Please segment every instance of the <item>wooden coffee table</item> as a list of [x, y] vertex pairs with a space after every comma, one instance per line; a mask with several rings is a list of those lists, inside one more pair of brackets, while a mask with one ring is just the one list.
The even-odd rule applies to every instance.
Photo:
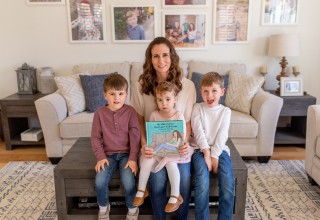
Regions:
[[[86, 208], [93, 204], [96, 196], [94, 183], [95, 181], [95, 172], [94, 167], [96, 163], [96, 159], [91, 148], [90, 138], [79, 138], [76, 142], [54, 169], [54, 176], [55, 186], [58, 217], [59, 220], [66, 219], [97, 219], [98, 207], [96, 206], [90, 208]], [[231, 151], [231, 156], [233, 163], [233, 172], [235, 180], [235, 196], [234, 219], [244, 219], [247, 183], [247, 167], [229, 138], [227, 144]], [[111, 210], [110, 214], [113, 219], [125, 219], [127, 209], [124, 203], [123, 189], [120, 183], [119, 173], [117, 171], [109, 186], [110, 192]], [[146, 198], [145, 203], [140, 208], [139, 219], [153, 219], [152, 211], [149, 198]], [[217, 201], [218, 195], [217, 175], [212, 174], [210, 182], [210, 201]], [[210, 219], [216, 219], [218, 207], [213, 205], [210, 209]], [[189, 215], [189, 219], [194, 219], [194, 208], [191, 201]], [[82, 203], [78, 201], [88, 199], [89, 203]], [[191, 195], [193, 196], [193, 191]]]

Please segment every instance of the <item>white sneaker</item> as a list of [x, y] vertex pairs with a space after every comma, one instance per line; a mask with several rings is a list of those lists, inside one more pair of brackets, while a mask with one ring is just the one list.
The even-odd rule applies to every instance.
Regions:
[[98, 220], [110, 220], [109, 216], [110, 208], [110, 204], [108, 204], [106, 212], [100, 212], [99, 210], [98, 216]]
[[129, 210], [126, 217], [126, 220], [137, 220], [138, 218], [139, 212], [139, 208], [137, 208], [136, 212], [133, 214], [129, 213]]

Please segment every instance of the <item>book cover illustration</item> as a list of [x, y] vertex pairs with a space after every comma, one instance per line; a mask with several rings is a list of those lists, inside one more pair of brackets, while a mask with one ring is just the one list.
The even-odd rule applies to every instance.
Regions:
[[172, 120], [168, 121], [154, 121], [146, 122], [146, 127], [147, 143], [148, 147], [153, 148], [156, 156], [163, 157], [174, 156], [179, 155], [179, 147], [183, 145], [184, 141], [183, 139], [184, 135], [184, 125], [182, 120]]

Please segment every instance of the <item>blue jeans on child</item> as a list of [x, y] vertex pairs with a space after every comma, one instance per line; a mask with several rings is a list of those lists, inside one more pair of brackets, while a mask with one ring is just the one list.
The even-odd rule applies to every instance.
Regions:
[[[156, 173], [151, 173], [149, 179], [149, 184], [150, 196], [154, 218], [157, 220], [166, 220], [165, 207], [168, 201], [166, 194], [166, 190], [168, 179], [167, 172], [165, 167]], [[191, 179], [190, 170], [190, 163], [185, 163], [181, 164], [177, 164], [180, 172], [180, 193], [184, 201], [183, 202], [175, 213], [176, 219], [183, 220], [187, 220], [188, 216], [190, 197], [190, 177]]]
[[136, 188], [135, 177], [132, 171], [129, 167], [125, 169], [124, 168], [128, 160], [129, 155], [124, 153], [117, 153], [106, 157], [109, 162], [109, 166], [104, 165], [105, 169], [103, 172], [102, 168], [99, 173], [96, 173], [96, 177], [95, 181], [97, 200], [99, 206], [107, 206], [109, 203], [109, 183], [111, 180], [113, 175], [117, 169], [119, 169], [121, 182], [124, 188], [124, 192], [126, 203], [127, 208], [135, 208], [132, 204], [136, 194]]
[[[203, 153], [199, 150], [195, 150], [191, 160], [192, 166], [192, 171], [194, 175], [194, 184], [195, 212], [195, 218], [198, 220], [205, 220], [210, 219], [209, 214], [209, 194], [210, 174], [208, 170], [207, 166], [205, 162]], [[226, 151], [223, 151], [219, 158], [218, 173], [219, 197], [218, 220], [232, 220], [233, 216], [234, 198], [234, 181], [232, 169], [232, 162], [230, 157]]]

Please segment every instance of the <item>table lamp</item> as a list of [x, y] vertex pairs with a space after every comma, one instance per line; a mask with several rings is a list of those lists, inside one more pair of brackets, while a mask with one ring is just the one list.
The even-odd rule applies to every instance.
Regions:
[[278, 57], [282, 57], [281, 62], [280, 60], [281, 72], [277, 75], [276, 79], [279, 81], [279, 85], [276, 91], [277, 94], [280, 94], [280, 83], [281, 77], [285, 77], [288, 76], [285, 70], [288, 63], [286, 59], [287, 56], [299, 56], [300, 54], [300, 39], [298, 34], [279, 34], [277, 35], [271, 35], [269, 39], [269, 45], [268, 56]]

